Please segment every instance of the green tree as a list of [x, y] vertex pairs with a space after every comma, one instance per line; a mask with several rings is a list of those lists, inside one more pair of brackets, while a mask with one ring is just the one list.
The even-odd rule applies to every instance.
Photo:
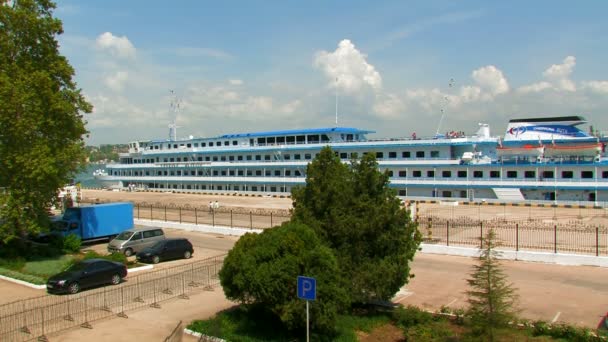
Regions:
[[507, 276], [504, 272], [499, 261], [500, 253], [496, 250], [497, 244], [495, 230], [490, 230], [485, 237], [482, 237], [483, 245], [479, 259], [479, 264], [473, 266], [473, 270], [470, 277], [467, 281], [471, 289], [467, 291], [469, 307], [468, 312], [472, 324], [476, 332], [483, 334], [493, 341], [495, 337], [495, 329], [505, 327], [508, 323], [516, 318], [516, 305], [518, 298], [516, 291], [512, 284], [508, 282]]
[[0, 205], [0, 215], [4, 221], [0, 228], [0, 241], [8, 242], [14, 237], [37, 231], [48, 222], [48, 209], [59, 188], [68, 183], [85, 159], [83, 135], [87, 134], [82, 114], [91, 112], [92, 107], [85, 99], [73, 80], [74, 71], [65, 57], [59, 53], [56, 36], [63, 33], [61, 21], [53, 17], [54, 3], [49, 0], [0, 0], [0, 187], [5, 189]]
[[330, 249], [322, 245], [312, 229], [302, 224], [287, 222], [280, 226], [269, 229], [258, 235], [250, 234], [243, 235], [228, 254], [219, 275], [221, 284], [227, 298], [252, 306], [261, 306], [271, 311], [291, 330], [301, 329], [305, 323], [305, 301], [297, 298], [297, 275], [303, 275], [317, 278], [317, 299], [310, 304], [311, 329], [320, 332], [331, 333], [334, 329], [337, 314], [345, 308], [348, 303], [348, 297], [339, 274], [336, 260]]
[[293, 220], [310, 226], [327, 246], [331, 248], [337, 257], [342, 278], [347, 280], [348, 291], [351, 295], [351, 302], [367, 302], [377, 300], [389, 300], [408, 280], [410, 276], [409, 262], [412, 261], [421, 241], [421, 237], [414, 223], [393, 190], [388, 187], [389, 181], [388, 175], [379, 171], [377, 162], [373, 154], [364, 155], [361, 161], [354, 157], [349, 166], [343, 163], [331, 148], [326, 146], [308, 166], [307, 173], [306, 186], [293, 191]]

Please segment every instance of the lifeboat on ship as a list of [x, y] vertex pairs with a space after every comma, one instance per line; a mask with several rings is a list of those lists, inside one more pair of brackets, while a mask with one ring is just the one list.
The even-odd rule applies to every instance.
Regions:
[[500, 157], [533, 157], [537, 158], [543, 155], [545, 150], [545, 146], [541, 145], [536, 145], [528, 144], [516, 146], [504, 146], [501, 144], [496, 148], [497, 156]]
[[571, 143], [569, 144], [565, 143], [559, 144], [553, 143], [545, 146], [544, 156], [547, 157], [572, 156], [590, 157], [594, 157], [600, 155], [603, 149], [603, 144], [598, 142], [599, 143], [583, 143], [575, 144]]

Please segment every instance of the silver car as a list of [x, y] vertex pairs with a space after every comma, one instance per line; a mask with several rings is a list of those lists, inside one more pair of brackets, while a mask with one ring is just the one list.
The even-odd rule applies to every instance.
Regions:
[[107, 249], [111, 253], [124, 253], [124, 255], [128, 257], [137, 253], [145, 248], [153, 245], [157, 242], [165, 239], [164, 231], [160, 228], [145, 227], [147, 228], [137, 228], [124, 231], [109, 242]]

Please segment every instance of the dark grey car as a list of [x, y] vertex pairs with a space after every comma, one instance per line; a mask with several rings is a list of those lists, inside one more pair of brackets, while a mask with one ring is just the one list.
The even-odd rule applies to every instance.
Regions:
[[186, 238], [173, 238], [171, 239], [166, 239], [158, 242], [152, 246], [144, 249], [137, 254], [136, 257], [138, 261], [146, 262], [150, 262], [155, 264], [161, 261], [180, 258], [189, 259], [194, 252], [192, 244]]

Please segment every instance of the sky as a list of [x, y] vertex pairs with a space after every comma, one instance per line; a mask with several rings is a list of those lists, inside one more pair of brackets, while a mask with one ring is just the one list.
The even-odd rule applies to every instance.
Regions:
[[608, 68], [607, 1], [343, 1], [194, 1], [121, 0], [87, 1], [59, 0], [54, 15], [63, 22], [64, 33], [58, 37], [61, 52], [75, 69], [75, 80], [95, 110], [85, 116], [90, 134], [85, 141], [90, 145], [126, 143], [130, 141], [168, 138], [168, 125], [175, 120], [178, 137], [211, 137], [224, 134], [307, 128], [334, 127], [338, 125], [376, 131], [367, 138], [408, 137], [415, 132], [419, 138], [454, 130], [474, 134], [480, 122], [490, 124], [492, 135], [503, 135], [509, 119], [582, 114], [596, 130], [608, 131]]

